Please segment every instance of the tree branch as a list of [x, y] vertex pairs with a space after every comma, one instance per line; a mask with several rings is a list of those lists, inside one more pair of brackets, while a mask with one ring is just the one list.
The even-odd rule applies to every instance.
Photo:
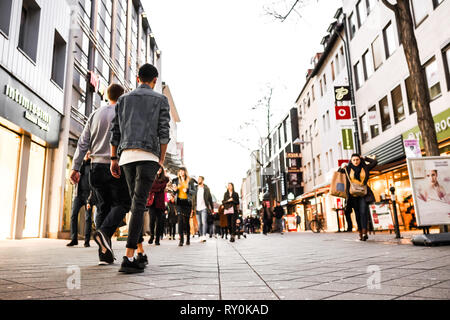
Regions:
[[284, 22], [294, 10], [297, 5], [300, 1], [301, 0], [296, 0], [294, 4], [292, 5], [290, 9], [284, 16], [280, 14], [275, 11], [272, 11], [266, 10], [266, 13], [273, 16], [277, 19], [281, 20], [281, 22]]
[[396, 14], [397, 10], [397, 5], [391, 3], [387, 0], [382, 0], [382, 3], [391, 10], [395, 12]]

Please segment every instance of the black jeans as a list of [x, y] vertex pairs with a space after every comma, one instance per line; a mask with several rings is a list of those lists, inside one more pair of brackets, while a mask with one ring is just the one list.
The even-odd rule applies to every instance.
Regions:
[[228, 228], [229, 232], [232, 237], [234, 237], [236, 233], [236, 215], [234, 214], [229, 214], [225, 216], [227, 216]]
[[143, 237], [142, 233], [143, 229], [143, 217], [146, 207], [148, 196], [157, 173], [160, 168], [159, 163], [151, 161], [141, 161], [127, 164], [121, 167], [126, 179], [131, 200], [131, 218], [129, 224], [128, 236], [126, 248], [131, 249], [137, 249], [137, 244], [143, 242]]
[[264, 219], [263, 226], [263, 233], [266, 234], [271, 232], [272, 228], [272, 219]]
[[187, 241], [191, 240], [190, 239], [190, 217], [189, 215], [179, 214], [178, 217], [178, 226], [180, 238], [180, 242], [183, 243], [184, 243], [184, 233], [186, 233]]
[[350, 207], [350, 212], [352, 207], [355, 211], [355, 215], [357, 222], [359, 232], [363, 230], [361, 229], [368, 229], [368, 212], [369, 212], [367, 203], [363, 197], [350, 197], [347, 206]]
[[110, 165], [93, 163], [91, 166], [90, 177], [90, 184], [97, 198], [97, 213], [95, 217], [95, 223], [97, 230], [102, 231], [107, 237], [111, 238], [121, 222], [130, 209], [131, 202], [126, 181], [123, 176], [119, 179], [114, 178], [111, 174], [110, 169]]
[[347, 229], [348, 231], [352, 231], [353, 227], [352, 219], [351, 218], [352, 208], [348, 203], [345, 209], [345, 217], [347, 224]]
[[176, 223], [170, 223], [169, 221], [169, 228], [168, 226], [169, 230], [169, 236], [174, 238], [175, 237], [176, 229]]
[[[80, 209], [84, 206], [86, 206], [86, 201], [85, 197], [76, 196], [72, 204], [71, 221], [70, 226], [71, 234], [71, 238], [74, 242], [78, 240], [78, 218]], [[85, 209], [85, 242], [89, 242], [91, 233], [92, 217], [92, 209]]]
[[[153, 206], [152, 205], [149, 209], [150, 219], [150, 236], [155, 238], [158, 242], [163, 232], [162, 216], [164, 213], [164, 209], [159, 209]], [[156, 228], [156, 233], [155, 231]]]

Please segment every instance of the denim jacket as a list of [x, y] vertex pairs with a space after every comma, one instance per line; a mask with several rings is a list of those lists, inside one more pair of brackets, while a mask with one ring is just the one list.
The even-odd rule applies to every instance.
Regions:
[[131, 92], [120, 97], [117, 102], [116, 107], [116, 115], [113, 120], [112, 127], [111, 145], [118, 147], [117, 153], [120, 156], [123, 150], [130, 149], [141, 149], [153, 153], [160, 158], [160, 144], [169, 144], [170, 138], [170, 108], [168, 100], [165, 96], [155, 92], [150, 86], [143, 84]]

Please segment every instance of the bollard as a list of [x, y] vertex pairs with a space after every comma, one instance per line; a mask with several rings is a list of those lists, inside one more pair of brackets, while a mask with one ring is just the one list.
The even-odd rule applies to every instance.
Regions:
[[391, 193], [391, 198], [393, 206], [394, 218], [395, 229], [396, 235], [396, 239], [400, 239], [402, 238], [400, 234], [398, 218], [396, 204], [395, 187], [392, 186], [390, 189]]

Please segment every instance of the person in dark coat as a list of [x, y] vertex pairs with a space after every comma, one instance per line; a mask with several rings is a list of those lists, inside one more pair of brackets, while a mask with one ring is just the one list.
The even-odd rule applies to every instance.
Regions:
[[262, 211], [263, 211], [262, 215], [263, 225], [263, 234], [266, 235], [271, 232], [272, 228], [273, 216], [273, 214], [270, 207], [267, 206], [266, 203], [263, 203], [263, 207]]
[[220, 231], [221, 237], [227, 239], [228, 233], [228, 224], [227, 217], [224, 213], [224, 206], [222, 205], [221, 204], [218, 211], [219, 217], [219, 221]]
[[369, 215], [369, 209], [368, 204], [374, 202], [375, 198], [372, 191], [367, 185], [368, 180], [370, 176], [370, 171], [377, 165], [377, 161], [367, 157], [363, 157], [358, 154], [353, 154], [349, 164], [343, 164], [343, 167], [339, 169], [339, 172], [346, 173], [348, 187], [352, 183], [365, 186], [367, 187], [367, 196], [354, 196], [350, 194], [349, 187], [347, 189], [347, 206], [346, 210], [354, 210], [358, 226], [358, 229], [361, 241], [365, 241], [369, 238], [367, 234]]
[[234, 190], [234, 184], [229, 182], [226, 193], [225, 192], [222, 204], [224, 205], [224, 213], [227, 217], [229, 231], [231, 235], [230, 242], [234, 242], [236, 233], [236, 219], [239, 213], [239, 196]]
[[155, 181], [154, 181], [150, 192], [148, 201], [150, 216], [150, 235], [149, 244], [152, 244], [154, 240], [156, 245], [160, 245], [160, 239], [163, 232], [162, 228], [163, 228], [162, 216], [165, 210], [165, 191], [169, 178], [165, 174], [164, 169], [160, 168], [158, 172]]
[[175, 240], [176, 226], [178, 218], [175, 203], [175, 196], [173, 193], [169, 193], [169, 201], [167, 205], [168, 219], [169, 236], [169, 240]]
[[78, 222], [79, 212], [83, 206], [85, 209], [85, 240], [84, 247], [90, 247], [90, 241], [92, 225], [92, 207], [87, 208], [87, 203], [91, 190], [89, 182], [90, 168], [91, 161], [89, 152], [87, 152], [81, 166], [80, 171], [80, 179], [79, 183], [75, 186], [75, 196], [72, 203], [72, 207], [70, 227], [71, 233], [71, 242], [66, 245], [70, 247], [78, 245]]

